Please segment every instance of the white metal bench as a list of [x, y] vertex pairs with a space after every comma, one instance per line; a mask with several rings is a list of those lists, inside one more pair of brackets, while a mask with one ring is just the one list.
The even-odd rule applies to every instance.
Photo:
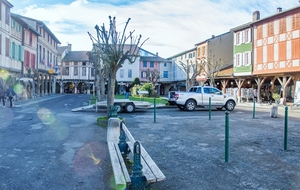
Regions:
[[[130, 189], [137, 189], [141, 190], [149, 188], [151, 183], [162, 181], [166, 179], [165, 175], [161, 171], [141, 144], [140, 142], [136, 141], [127, 128], [124, 123], [117, 118], [110, 118], [108, 123], [107, 140], [110, 157], [115, 180], [117, 187], [127, 187]], [[123, 160], [132, 153], [133, 156], [133, 162], [132, 166], [126, 166], [127, 161]]]

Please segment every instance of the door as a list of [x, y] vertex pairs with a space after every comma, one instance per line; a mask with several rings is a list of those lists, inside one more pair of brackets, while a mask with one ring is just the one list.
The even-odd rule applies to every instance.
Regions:
[[204, 91], [203, 96], [203, 104], [204, 106], [208, 106], [209, 104], [209, 98], [211, 98], [211, 105], [214, 106], [223, 106], [224, 104], [223, 102], [224, 98], [223, 93], [219, 90], [215, 88], [209, 87], [204, 87], [203, 90]]

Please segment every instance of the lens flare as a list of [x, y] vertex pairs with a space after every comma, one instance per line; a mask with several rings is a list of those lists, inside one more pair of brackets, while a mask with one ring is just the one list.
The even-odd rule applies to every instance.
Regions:
[[76, 154], [73, 161], [73, 167], [77, 174], [81, 175], [82, 176], [87, 176], [92, 174], [99, 170], [98, 164], [99, 166], [100, 164], [102, 159], [101, 156], [105, 156], [105, 154], [103, 154], [104, 150], [101, 149], [105, 148], [105, 146], [95, 142], [94, 142], [87, 144], [81, 148], [80, 149]]
[[91, 147], [90, 148], [90, 155], [86, 156], [90, 158], [94, 161], [94, 164], [97, 165], [100, 163], [100, 159], [95, 157]]
[[7, 80], [8, 79], [10, 75], [8, 71], [3, 69], [1, 69], [0, 72], [0, 77], [5, 80]]
[[126, 189], [126, 185], [116, 185], [115, 181], [114, 176], [111, 176], [110, 181], [110, 185], [112, 189], [117, 190], [122, 190]]
[[39, 118], [44, 124], [48, 124], [48, 125], [53, 123], [55, 120], [55, 118], [53, 114], [49, 109], [45, 108], [40, 108], [42, 109], [39, 109], [37, 114]]
[[15, 89], [13, 90], [17, 93], [15, 94], [22, 94], [23, 90], [24, 92], [24, 87], [20, 84], [16, 84], [13, 89]]

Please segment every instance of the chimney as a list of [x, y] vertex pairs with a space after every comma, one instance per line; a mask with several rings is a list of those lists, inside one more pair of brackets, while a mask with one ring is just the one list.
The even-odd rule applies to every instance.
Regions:
[[71, 52], [72, 46], [73, 45], [68, 43], [68, 51]]
[[278, 13], [282, 12], [282, 8], [280, 7], [277, 8], [277, 13]]
[[254, 11], [253, 14], [253, 21], [256, 21], [260, 19], [260, 12], [258, 11]]
[[158, 52], [156, 52], [156, 56], [158, 56]]
[[213, 34], [211, 38], [215, 38], [215, 34], [214, 36]]

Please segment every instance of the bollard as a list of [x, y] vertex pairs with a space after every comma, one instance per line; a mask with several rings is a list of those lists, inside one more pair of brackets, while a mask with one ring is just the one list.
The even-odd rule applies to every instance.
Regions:
[[255, 118], [255, 101], [253, 99], [253, 118]]
[[225, 112], [225, 162], [228, 162], [229, 158], [229, 112], [227, 109]]
[[285, 122], [284, 127], [285, 125], [284, 136], [284, 150], [287, 150], [288, 136], [288, 106], [286, 106], [285, 109]]
[[154, 124], [156, 121], [156, 97], [154, 97]]
[[211, 120], [211, 97], [209, 97], [209, 120]]

